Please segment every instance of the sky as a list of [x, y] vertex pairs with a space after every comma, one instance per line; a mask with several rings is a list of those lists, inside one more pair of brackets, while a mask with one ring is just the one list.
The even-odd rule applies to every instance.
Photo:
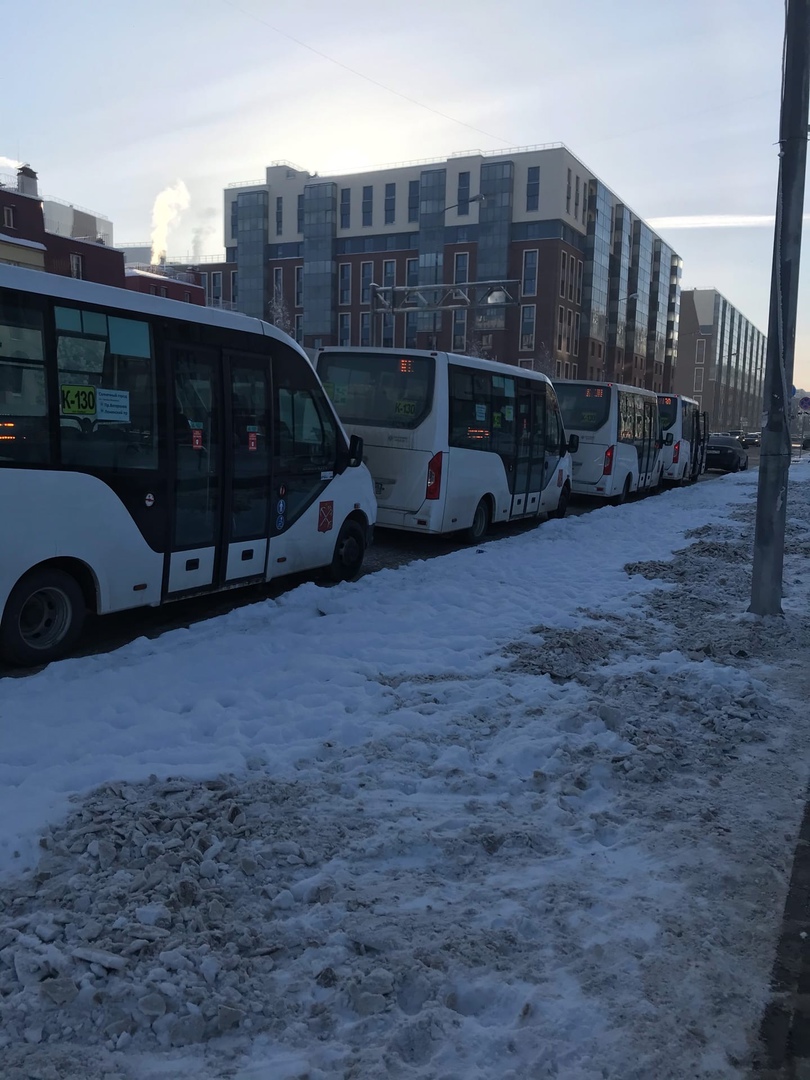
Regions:
[[[629, 0], [610, 6], [599, 0], [509, 0], [495, 7], [476, 0], [457, 6], [414, 0], [405, 8], [362, 0], [263, 3], [257, 0], [114, 4], [101, 0], [42, 0], [35, 16], [22, 4], [4, 13], [5, 52], [0, 88], [14, 104], [0, 120], [0, 161], [27, 161], [39, 174], [42, 193], [99, 211], [114, 221], [116, 243], [149, 241], [152, 207], [160, 192], [183, 181], [189, 200], [169, 234], [169, 255], [222, 253], [223, 187], [263, 177], [266, 165], [280, 159], [324, 175], [478, 149], [486, 152], [562, 141], [638, 214], [650, 221], [684, 258], [684, 287], [716, 287], [760, 329], [767, 332], [775, 198], [784, 8], [780, 0], [684, 0], [676, 6]], [[795, 382], [810, 388], [810, 287], [806, 259], [801, 277]]]
[[[66, 660], [23, 678], [0, 678], [0, 1044], [4, 1077], [58, 1076], [66, 1080], [297, 1080], [412, 1078], [620, 1080], [743, 1080], [766, 1004], [808, 784], [807, 611], [810, 601], [810, 464], [791, 466], [782, 619], [747, 616], [757, 480], [754, 470], [562, 520], [326, 589], [308, 582], [278, 597], [106, 653]], [[777, 989], [781, 1009], [792, 988], [783, 980]]]

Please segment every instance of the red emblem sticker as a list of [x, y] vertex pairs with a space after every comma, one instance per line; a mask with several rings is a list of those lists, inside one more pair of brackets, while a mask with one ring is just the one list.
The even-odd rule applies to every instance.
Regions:
[[257, 451], [257, 433], [253, 432], [248, 432], [248, 451]]
[[192, 449], [203, 449], [203, 431], [200, 429], [192, 429]]
[[334, 516], [333, 501], [325, 501], [319, 503], [318, 532], [327, 532], [333, 529], [333, 520]]

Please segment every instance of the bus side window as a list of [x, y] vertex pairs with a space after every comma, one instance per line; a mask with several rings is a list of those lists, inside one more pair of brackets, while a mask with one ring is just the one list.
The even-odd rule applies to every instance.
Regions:
[[7, 302], [0, 305], [0, 462], [47, 464], [50, 459], [50, 451], [43, 343], [42, 315], [32, 304]]

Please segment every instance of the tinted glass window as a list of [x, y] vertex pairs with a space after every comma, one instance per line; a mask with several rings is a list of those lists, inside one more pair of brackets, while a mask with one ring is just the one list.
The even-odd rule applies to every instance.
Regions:
[[60, 428], [62, 460], [64, 464], [95, 468], [130, 469], [152, 469], [157, 467], [156, 392], [155, 365], [149, 324], [143, 320], [110, 316], [82, 309], [57, 306], [55, 312], [60, 408]]
[[0, 303], [0, 464], [17, 463], [46, 464], [50, 459], [43, 343], [43, 321], [41, 312], [26, 299], [13, 300], [7, 294]]
[[554, 384], [565, 428], [569, 431], [596, 431], [606, 423], [609, 418], [611, 387], [583, 384], [562, 384]]
[[658, 400], [659, 415], [661, 420], [661, 426], [665, 432], [675, 424], [677, 417], [677, 398], [671, 396], [659, 395]]
[[359, 353], [345, 354], [322, 354], [318, 362], [318, 372], [326, 391], [344, 423], [399, 428], [415, 428], [427, 417], [432, 404], [435, 364], [431, 357], [413, 356], [394, 354], [388, 356]]

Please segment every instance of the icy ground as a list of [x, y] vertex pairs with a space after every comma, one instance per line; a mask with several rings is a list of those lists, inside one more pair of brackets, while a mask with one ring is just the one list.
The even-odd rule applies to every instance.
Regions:
[[24, 680], [0, 680], [0, 1074], [4, 1080], [304, 1080], [642, 1080], [743, 1078], [765, 1001], [808, 774], [806, 723], [810, 530], [810, 470], [793, 466], [784, 620], [746, 616], [756, 475], [731, 477], [623, 507], [545, 524], [534, 532], [324, 591], [307, 585], [279, 599], [107, 655], [65, 662]]

